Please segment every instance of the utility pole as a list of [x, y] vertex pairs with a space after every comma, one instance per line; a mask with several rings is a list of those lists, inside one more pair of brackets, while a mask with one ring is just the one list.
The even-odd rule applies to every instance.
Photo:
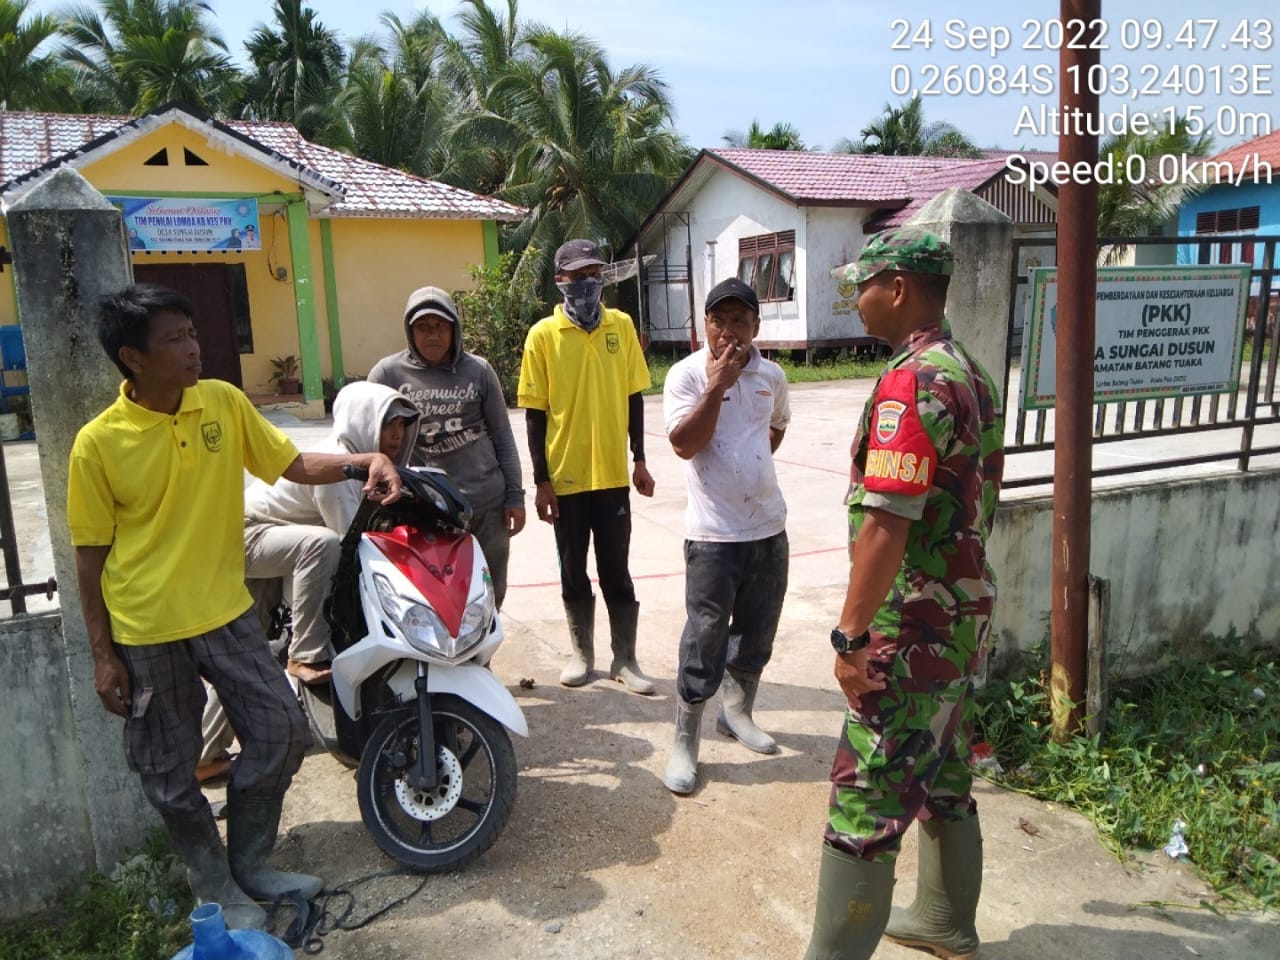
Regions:
[[[1082, 709], [1086, 699], [1091, 500], [1092, 413], [1094, 382], [1098, 185], [1091, 177], [1070, 178], [1059, 187], [1057, 251], [1058, 324], [1057, 328], [1051, 634], [1051, 689], [1052, 733], [1058, 740], [1072, 735], [1082, 728]], [[1101, 16], [1101, 0], [1060, 0], [1060, 16], [1066, 35], [1074, 36], [1073, 22], [1088, 24], [1080, 42], [1061, 46], [1059, 68], [1060, 99], [1063, 110], [1093, 116], [1099, 112], [1099, 98], [1083, 80], [1092, 65], [1100, 64], [1100, 51], [1090, 48]], [[1091, 169], [1098, 159], [1098, 137], [1079, 131], [1081, 124], [1072, 124], [1059, 135], [1059, 158], [1073, 171], [1083, 160]]]

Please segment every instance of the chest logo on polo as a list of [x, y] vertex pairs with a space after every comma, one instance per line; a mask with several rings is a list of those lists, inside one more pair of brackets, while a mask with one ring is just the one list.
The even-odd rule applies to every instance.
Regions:
[[877, 406], [876, 411], [875, 434], [878, 441], [883, 444], [889, 443], [897, 435], [906, 407], [904, 403], [894, 400], [883, 400]]
[[207, 449], [211, 452], [217, 453], [221, 451], [223, 436], [223, 432], [220, 421], [216, 420], [200, 424], [204, 443]]
[[605, 339], [607, 351], [612, 354], [616, 354], [620, 348], [620, 343], [619, 336], [615, 333], [606, 333]]

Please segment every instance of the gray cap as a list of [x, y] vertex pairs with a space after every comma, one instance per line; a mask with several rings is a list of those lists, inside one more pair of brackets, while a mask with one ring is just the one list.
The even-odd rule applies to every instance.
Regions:
[[562, 244], [557, 250], [555, 256], [555, 268], [557, 272], [571, 271], [594, 265], [604, 265], [608, 262], [604, 258], [600, 249], [595, 243], [584, 239], [574, 239]]
[[458, 325], [458, 315], [456, 307], [450, 295], [440, 287], [426, 286], [416, 290], [408, 297], [404, 315], [405, 324], [411, 326], [414, 321], [429, 314], [443, 315], [453, 323]]

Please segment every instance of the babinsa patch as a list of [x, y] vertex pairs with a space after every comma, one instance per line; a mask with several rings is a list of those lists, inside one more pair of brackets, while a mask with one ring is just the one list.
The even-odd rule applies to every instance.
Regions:
[[877, 405], [876, 412], [875, 433], [877, 440], [881, 443], [888, 443], [897, 435], [903, 414], [907, 409], [904, 403], [894, 400], [883, 400]]
[[615, 333], [606, 333], [606, 346], [609, 353], [617, 353], [620, 348], [620, 343], [619, 336]]
[[201, 424], [201, 430], [204, 443], [207, 449], [211, 452], [220, 452], [223, 438], [223, 433], [220, 421], [215, 420]]

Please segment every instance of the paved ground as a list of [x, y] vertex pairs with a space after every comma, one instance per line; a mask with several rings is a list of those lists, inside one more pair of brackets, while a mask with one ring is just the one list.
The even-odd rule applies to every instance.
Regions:
[[[513, 820], [494, 848], [462, 874], [429, 879], [415, 898], [358, 932], [329, 935], [323, 955], [354, 960], [430, 956], [440, 958], [778, 958], [802, 956], [809, 931], [830, 759], [840, 720], [841, 698], [831, 676], [827, 633], [841, 601], [845, 571], [842, 509], [852, 428], [870, 384], [847, 382], [796, 387], [793, 394], [794, 424], [779, 452], [779, 472], [791, 511], [791, 585], [776, 647], [758, 702], [758, 718], [784, 748], [778, 757], [760, 758], [715, 734], [710, 709], [705, 720], [701, 787], [691, 798], [674, 798], [660, 783], [672, 731], [675, 655], [682, 614], [682, 473], [661, 434], [658, 400], [649, 400], [649, 458], [659, 489], [653, 501], [636, 500], [632, 566], [642, 607], [640, 659], [660, 687], [653, 698], [633, 697], [603, 679], [576, 691], [557, 686], [565, 635], [550, 527], [535, 522], [515, 541], [505, 621], [509, 637], [493, 666], [527, 713], [531, 736], [516, 743], [521, 785]], [[979, 922], [985, 960], [1093, 960], [1210, 957], [1239, 960], [1280, 956], [1280, 924], [1275, 916], [1219, 915], [1196, 906], [1208, 893], [1189, 868], [1154, 851], [1121, 865], [1101, 847], [1089, 823], [1071, 812], [982, 784], [979, 795], [986, 839], [984, 890]], [[352, 775], [326, 755], [309, 757], [288, 799], [281, 859], [320, 873], [333, 884], [390, 868], [360, 824]], [[50, 571], [33, 445], [6, 445], [28, 581]], [[413, 889], [416, 879], [387, 876], [360, 887], [356, 917]], [[898, 900], [910, 899], [915, 877], [914, 832], [900, 861]], [[302, 444], [323, 434], [326, 427], [288, 422], [285, 426]], [[875, 956], [895, 960], [920, 955], [887, 944]]]

